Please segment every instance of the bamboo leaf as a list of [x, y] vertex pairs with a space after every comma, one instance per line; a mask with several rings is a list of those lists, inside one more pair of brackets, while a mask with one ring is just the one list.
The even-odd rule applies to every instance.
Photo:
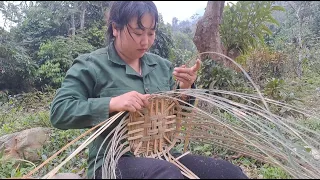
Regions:
[[261, 27], [261, 29], [267, 33], [269, 35], [273, 34], [272, 33], [272, 32], [266, 25], [262, 24]]
[[285, 12], [286, 11], [284, 7], [280, 6], [272, 6], [271, 11], [281, 11]]

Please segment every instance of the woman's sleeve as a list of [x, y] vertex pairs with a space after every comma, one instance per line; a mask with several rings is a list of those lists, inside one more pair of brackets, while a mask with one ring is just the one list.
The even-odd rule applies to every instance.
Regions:
[[100, 123], [105, 120], [109, 117], [109, 106], [111, 97], [102, 97], [104, 98], [95, 97], [95, 88], [99, 85], [99, 81], [97, 77], [96, 71], [90, 65], [91, 61], [87, 61], [87, 57], [85, 58], [77, 58], [74, 62], [71, 68], [67, 71], [66, 76], [60, 88], [57, 90], [56, 95], [51, 105], [50, 110], [50, 120], [53, 126], [60, 129], [79, 129], [91, 127]]

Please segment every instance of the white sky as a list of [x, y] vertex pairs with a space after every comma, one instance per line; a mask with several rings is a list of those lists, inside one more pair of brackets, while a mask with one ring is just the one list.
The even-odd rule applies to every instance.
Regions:
[[[158, 12], [162, 14], [164, 22], [166, 23], [170, 23], [171, 25], [172, 19], [173, 17], [177, 17], [179, 21], [185, 20], [189, 18], [196, 13], [200, 11], [200, 12], [204, 10], [207, 4], [207, 1], [154, 1], [158, 9]], [[0, 14], [0, 26], [4, 28], [4, 20], [1, 13]], [[236, 3], [238, 1], [226, 1], [225, 5], [228, 2], [232, 2]], [[8, 30], [8, 27], [4, 29]]]
[[173, 17], [177, 17], [179, 21], [180, 20], [184, 20], [191, 17], [194, 14], [201, 9], [205, 9], [206, 5], [207, 5], [207, 1], [154, 1], [155, 5], [157, 6], [158, 12], [162, 14], [164, 22], [166, 23], [170, 23], [171, 25], [172, 19]]
[[[179, 21], [185, 20], [189, 18], [196, 13], [205, 9], [208, 1], [153, 1], [157, 7], [159, 13], [161, 13], [163, 17], [163, 19], [165, 23], [170, 23], [171, 25], [172, 19], [173, 17], [177, 17]], [[225, 5], [229, 2], [231, 2], [235, 3], [238, 1], [226, 1]]]

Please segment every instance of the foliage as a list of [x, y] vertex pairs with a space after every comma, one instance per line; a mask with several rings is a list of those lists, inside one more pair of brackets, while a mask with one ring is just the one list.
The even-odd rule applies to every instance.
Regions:
[[32, 78], [34, 74], [36, 66], [28, 55], [25, 49], [14, 42], [12, 42], [12, 37], [7, 33], [3, 30], [0, 29], [0, 86], [0, 90], [9, 90], [13, 92], [17, 92], [17, 89], [28, 91], [32, 85]]
[[279, 6], [272, 6], [272, 1], [240, 1], [230, 6], [228, 3], [224, 9], [222, 23], [220, 27], [220, 32], [222, 41], [227, 52], [228, 52], [234, 49], [244, 53], [248, 51], [251, 47], [255, 48], [260, 44], [264, 44], [264, 35], [272, 33], [270, 29], [267, 27], [267, 23], [275, 24], [280, 25], [272, 16], [273, 11], [285, 10]]
[[106, 42], [105, 33], [107, 29], [107, 27], [105, 26], [98, 26], [100, 25], [96, 23], [93, 27], [87, 29], [81, 36], [86, 39], [87, 39], [87, 42], [91, 44], [93, 47], [97, 48], [101, 48], [105, 46], [106, 46]]
[[313, 23], [310, 26], [310, 30], [311, 28], [312, 33], [318, 37], [320, 36], [320, 14], [318, 13], [320, 10], [320, 3], [317, 1], [313, 1], [312, 4], [313, 7], [311, 12], [312, 14], [313, 19]]
[[38, 127], [52, 127], [49, 121], [49, 105], [53, 98], [55, 92], [49, 92], [43, 93], [39, 91], [37, 92], [28, 93], [21, 95], [8, 96], [8, 102], [6, 102], [1, 105], [0, 116], [0, 136], [6, 134], [24, 130], [29, 128]]
[[31, 57], [35, 57], [36, 52], [38, 51], [41, 44], [42, 43], [48, 40], [50, 40], [56, 36], [62, 35], [66, 35], [68, 31], [68, 28], [66, 24], [66, 20], [59, 16], [56, 16], [60, 14], [55, 14], [47, 8], [45, 8], [40, 6], [36, 6], [31, 8], [27, 11], [25, 20], [15, 29], [17, 41], [22, 43], [29, 51]]
[[269, 179], [288, 179], [292, 178], [292, 177], [280, 168], [278, 167], [273, 167], [268, 164], [266, 164], [262, 167], [261, 167], [260, 171], [264, 178]]
[[[38, 151], [42, 158], [38, 165], [42, 163], [67, 144], [85, 132], [85, 130], [74, 130], [76, 129], [68, 130], [64, 130], [52, 129], [52, 133], [50, 134], [50, 138], [46, 145], [42, 149]], [[59, 171], [61, 173], [79, 173], [82, 171], [85, 173], [87, 169], [88, 148], [83, 149], [78, 155], [73, 158], [62, 167]], [[35, 176], [39, 177], [43, 176], [53, 169], [53, 168], [57, 166], [66, 158], [78, 147], [83, 143], [84, 139], [82, 139], [72, 145], [60, 154], [49, 163], [47, 164], [36, 173]]]
[[19, 160], [11, 159], [2, 159], [1, 154], [0, 155], [0, 177], [1, 179], [12, 178], [16, 178], [21, 177], [29, 172], [33, 169], [35, 168], [32, 162], [23, 161]]
[[277, 52], [273, 51], [266, 47], [260, 47], [262, 48], [257, 48], [251, 51], [247, 55], [243, 55], [237, 58], [238, 61], [242, 61], [238, 59], [243, 58], [242, 62], [244, 62], [243, 66], [250, 75], [254, 82], [261, 86], [262, 85], [264, 84], [267, 78], [279, 78], [285, 75], [286, 71], [284, 64], [287, 63], [288, 59], [285, 53]]
[[159, 15], [158, 30], [157, 28], [156, 35], [156, 39], [150, 50], [151, 53], [154, 53], [162, 57], [167, 59], [169, 58], [170, 50], [173, 45], [173, 43], [171, 37], [171, 32], [168, 26], [165, 25], [161, 15]]
[[243, 74], [238, 74], [237, 72], [222, 65], [217, 63], [211, 59], [207, 59], [202, 62], [202, 66], [199, 73], [197, 82], [199, 87], [199, 88], [208, 89], [230, 90], [244, 92], [249, 92], [250, 88], [246, 85], [249, 82], [245, 82], [244, 76], [240, 76]]
[[[2, 159], [3, 153], [0, 148], [0, 178], [22, 177], [28, 173], [37, 166], [39, 165], [54, 154], [61, 148], [84, 132], [86, 130], [60, 130], [53, 128], [49, 120], [49, 105], [53, 98], [55, 92], [48, 92], [44, 93], [40, 92], [34, 92], [32, 93], [24, 94], [20, 96], [10, 97], [8, 102], [1, 105], [0, 114], [0, 136], [16, 132], [35, 127], [47, 127], [52, 128], [49, 140], [38, 152], [42, 160], [30, 162], [13, 159]], [[85, 172], [87, 167], [88, 149], [86, 148], [64, 166], [61, 168], [60, 172], [77, 173], [82, 170]], [[56, 158], [35, 173], [34, 177], [41, 177], [46, 174], [59, 164], [79, 146], [84, 141], [82, 139], [64, 151]]]
[[172, 48], [169, 55], [169, 59], [173, 64], [173, 66], [178, 67], [176, 66], [180, 66], [189, 62], [193, 56], [194, 54], [191, 52], [190, 51], [176, 48]]
[[57, 37], [55, 40], [46, 42], [41, 45], [38, 55], [41, 65], [37, 72], [37, 76], [39, 81], [40, 87], [46, 84], [51, 86], [56, 87], [60, 86], [61, 82], [62, 82], [66, 72], [70, 67], [74, 59], [81, 54], [90, 52], [90, 51], [94, 50], [94, 47], [88, 43], [86, 39], [79, 37], [75, 36], [74, 39], [69, 38]]
[[270, 80], [269, 80], [267, 84], [265, 86], [263, 91], [265, 95], [271, 99], [273, 99], [279, 101], [283, 100], [286, 96], [284, 89], [284, 80], [282, 79], [278, 79], [274, 78]]

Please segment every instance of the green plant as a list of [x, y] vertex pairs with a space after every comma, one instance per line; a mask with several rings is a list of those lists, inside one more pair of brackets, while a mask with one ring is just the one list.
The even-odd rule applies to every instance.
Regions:
[[106, 41], [105, 43], [106, 38], [105, 37], [105, 33], [107, 29], [107, 27], [105, 26], [100, 27], [98, 23], [94, 23], [92, 27], [87, 30], [86, 31], [83, 35], [80, 35], [83, 37], [88, 40], [89, 43], [96, 48], [101, 48], [105, 46], [106, 46]]
[[241, 61], [243, 66], [249, 74], [253, 81], [258, 85], [262, 86], [267, 78], [280, 78], [284, 76], [286, 72], [285, 71], [285, 65], [288, 61], [288, 58], [286, 54], [279, 52], [274, 51], [267, 47], [260, 47], [250, 51], [249, 53], [241, 55], [236, 59], [238, 62]]
[[0, 156], [0, 177], [1, 179], [12, 178], [22, 177], [22, 176], [27, 174], [30, 171], [35, 168], [35, 165], [31, 162], [26, 161], [26, 160], [8, 159], [2, 159]]
[[207, 89], [231, 90], [236, 90], [234, 89], [240, 90], [244, 90], [247, 85], [245, 81], [244, 76], [240, 76], [243, 74], [239, 74], [231, 69], [228, 68], [221, 65], [210, 59], [207, 59], [202, 62], [202, 66], [199, 73], [197, 81], [197, 83], [200, 88]]
[[70, 67], [74, 59], [81, 54], [91, 52], [89, 51], [95, 50], [93, 46], [87, 42], [87, 40], [81, 37], [76, 36], [72, 38], [74, 39], [69, 38], [59, 37], [52, 41], [46, 41], [46, 43], [41, 44], [38, 54], [39, 60], [40, 58], [41, 65], [37, 72], [37, 77], [39, 86], [44, 87], [42, 86], [49, 85], [56, 88], [60, 86], [62, 81], [64, 78], [65, 74]]
[[227, 4], [223, 12], [223, 18], [222, 23], [220, 29], [222, 40], [227, 52], [229, 52], [232, 50], [236, 50], [245, 54], [251, 47], [255, 48], [260, 44], [264, 44], [264, 35], [268, 34], [272, 34], [271, 30], [267, 27], [267, 23], [279, 25], [272, 15], [273, 11], [284, 11], [284, 8], [280, 6], [273, 6], [271, 1], [240, 1], [231, 6]]
[[270, 98], [276, 100], [282, 100], [284, 96], [284, 88], [283, 90], [284, 85], [284, 81], [283, 79], [271, 78], [273, 79], [269, 80], [264, 88], [264, 94]]
[[171, 49], [173, 45], [171, 31], [167, 25], [165, 25], [161, 15], [159, 17], [159, 26], [156, 32], [156, 38], [154, 43], [150, 49], [150, 52], [158, 55], [164, 58], [166, 58], [168, 59], [170, 55], [170, 49]]
[[282, 168], [271, 166], [270, 164], [267, 164], [263, 165], [260, 169], [260, 171], [263, 176], [263, 178], [268, 179], [289, 179], [292, 177], [286, 173], [286, 172], [281, 169]]
[[8, 39], [1, 39], [1, 32], [0, 35], [0, 91], [5, 90], [9, 90], [10, 92], [17, 93], [22, 91], [26, 91], [30, 90], [33, 83], [33, 77], [35, 73], [36, 69], [36, 64], [32, 60], [28, 54], [26, 53], [26, 49], [22, 47], [16, 43], [12, 42], [8, 42]]

